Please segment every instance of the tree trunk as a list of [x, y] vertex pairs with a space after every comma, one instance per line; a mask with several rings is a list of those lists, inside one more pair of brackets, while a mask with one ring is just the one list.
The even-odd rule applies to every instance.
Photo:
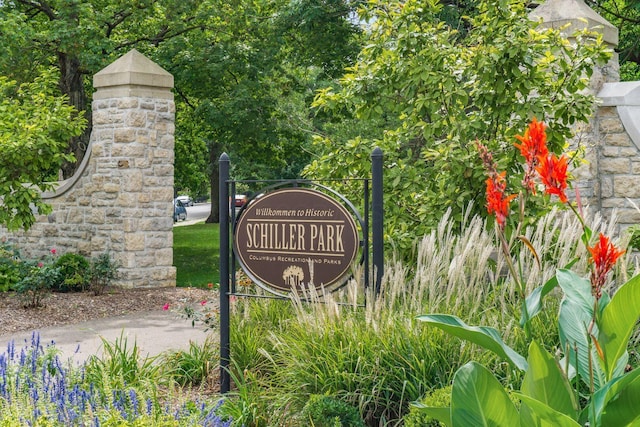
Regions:
[[61, 92], [69, 97], [69, 104], [75, 107], [77, 111], [84, 115], [87, 120], [87, 126], [83, 134], [78, 137], [73, 138], [69, 143], [69, 150], [75, 157], [75, 162], [65, 162], [62, 167], [63, 175], [65, 179], [71, 177], [82, 160], [86, 151], [88, 146], [92, 128], [90, 108], [87, 108], [87, 95], [84, 88], [83, 75], [80, 69], [80, 61], [76, 55], [59, 52], [58, 59], [60, 70], [60, 80], [59, 84]]

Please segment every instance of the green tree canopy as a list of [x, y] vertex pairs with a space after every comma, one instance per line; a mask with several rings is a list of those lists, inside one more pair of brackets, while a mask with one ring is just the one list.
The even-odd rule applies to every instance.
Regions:
[[619, 46], [618, 46], [620, 66], [620, 76], [622, 81], [635, 81], [640, 80], [640, 2], [636, 0], [586, 0], [586, 3], [612, 24], [618, 28], [619, 32]]
[[28, 230], [35, 221], [34, 208], [36, 213], [43, 214], [50, 212], [50, 207], [42, 202], [41, 191], [54, 189], [51, 181], [57, 181], [57, 173], [63, 161], [72, 159], [71, 155], [65, 153], [70, 138], [81, 134], [86, 122], [73, 107], [69, 106], [65, 97], [57, 95], [55, 89], [57, 77], [56, 70], [46, 69], [31, 82], [19, 84], [0, 75], [0, 198], [0, 223], [12, 230], [22, 228]]
[[529, 17], [523, 1], [487, 0], [478, 3], [478, 14], [468, 19], [468, 26], [464, 35], [441, 20], [442, 5], [434, 0], [383, 1], [372, 0], [361, 18], [369, 24], [365, 45], [355, 64], [341, 79], [339, 87], [321, 90], [316, 101], [316, 107], [334, 112], [338, 117], [359, 122], [361, 127], [370, 122], [377, 135], [348, 139], [349, 134], [337, 133], [327, 134], [316, 140], [317, 157], [306, 170], [307, 177], [334, 177], [369, 176], [369, 156], [374, 146], [380, 146], [385, 154], [385, 223], [388, 234], [402, 250], [410, 248], [416, 237], [425, 234], [451, 208], [453, 220], [460, 221], [470, 202], [474, 202], [472, 213], [484, 213], [484, 173], [474, 145], [475, 140], [483, 141], [493, 151], [500, 168], [509, 170], [509, 175], [520, 179], [513, 143], [515, 135], [522, 132], [533, 117], [548, 124], [549, 147], [557, 152], [563, 148], [575, 125], [589, 120], [594, 104], [594, 97], [583, 90], [588, 86], [593, 67], [609, 58], [599, 36], [584, 32], [578, 33], [575, 45], [562, 38], [558, 31], [540, 28]]

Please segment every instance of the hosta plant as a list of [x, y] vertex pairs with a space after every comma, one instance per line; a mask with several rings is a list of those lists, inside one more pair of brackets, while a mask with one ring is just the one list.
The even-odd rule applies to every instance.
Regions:
[[510, 400], [504, 386], [488, 369], [476, 362], [468, 362], [455, 373], [452, 386], [450, 408], [435, 408], [415, 403], [431, 416], [450, 426], [484, 425], [489, 426], [640, 426], [640, 406], [636, 403], [640, 392], [640, 369], [629, 366], [628, 344], [640, 315], [640, 275], [621, 285], [611, 297], [606, 289], [608, 274], [622, 253], [604, 234], [594, 237], [582, 218], [579, 205], [574, 206], [566, 196], [568, 156], [548, 152], [544, 124], [534, 120], [516, 146], [526, 161], [522, 183], [523, 190], [517, 195], [508, 195], [506, 173], [498, 173], [489, 151], [481, 144], [477, 144], [487, 173], [487, 208], [496, 218], [496, 234], [505, 257], [510, 259], [512, 242], [521, 242], [539, 259], [532, 245], [514, 229], [509, 239], [506, 225], [512, 201], [518, 199], [522, 217], [527, 197], [534, 195], [538, 186], [534, 179], [539, 178], [548, 195], [554, 195], [576, 213], [583, 226], [582, 240], [589, 252], [590, 277], [581, 277], [565, 266], [557, 270], [556, 275], [527, 295], [516, 263], [509, 259], [507, 263], [521, 297], [521, 325], [528, 337], [532, 318], [542, 310], [543, 298], [558, 286], [562, 292], [557, 324], [560, 345], [553, 354], [537, 341], [531, 339], [526, 358], [508, 346], [494, 327], [470, 326], [457, 317], [444, 314], [428, 314], [417, 317], [423, 322], [489, 350], [508, 362], [515, 369], [525, 374], [516, 396], [520, 399], [519, 407]]

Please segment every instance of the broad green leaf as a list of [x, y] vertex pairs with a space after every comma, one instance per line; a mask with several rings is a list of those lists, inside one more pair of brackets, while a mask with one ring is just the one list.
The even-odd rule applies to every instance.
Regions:
[[606, 376], [609, 380], [614, 378], [619, 359], [624, 356], [627, 350], [628, 341], [640, 315], [640, 276], [635, 276], [630, 280], [619, 288], [603, 311], [601, 320], [599, 324], [600, 333], [597, 336], [604, 353], [604, 364]]
[[[527, 313], [530, 320], [537, 315], [542, 309], [542, 301], [544, 297], [554, 289], [559, 284], [556, 276], [551, 277], [545, 284], [534, 289], [529, 296], [527, 296], [526, 301]], [[571, 268], [580, 258], [574, 258], [563, 268], [567, 269]], [[524, 317], [520, 319], [520, 326], [524, 326]]]
[[420, 412], [423, 412], [429, 416], [437, 420], [441, 423], [448, 427], [452, 427], [451, 418], [451, 408], [447, 407], [431, 407], [427, 406], [420, 402], [412, 402], [411, 406], [418, 408]]
[[[569, 416], [561, 412], [555, 410], [546, 404], [524, 394], [515, 393], [522, 401], [521, 413], [522, 417], [520, 426], [525, 427], [580, 427], [581, 425]], [[522, 411], [526, 405], [527, 411]]]
[[567, 415], [574, 419], [577, 419], [578, 412], [572, 389], [566, 377], [557, 363], [554, 357], [550, 354], [536, 342], [532, 341], [529, 347], [528, 359], [529, 367], [525, 375], [521, 388], [522, 393], [548, 406], [554, 410]]
[[589, 411], [589, 415], [595, 414], [596, 419], [593, 421], [593, 425], [610, 426], [636, 426], [640, 425], [640, 405], [638, 405], [638, 398], [640, 395], [640, 369], [636, 369], [608, 383], [604, 387], [599, 390], [593, 395], [591, 405], [584, 411]]
[[[528, 313], [529, 320], [536, 316], [540, 312], [542, 308], [542, 299], [557, 286], [558, 282], [556, 276], [554, 276], [543, 285], [538, 287], [533, 290], [529, 296], [527, 296], [526, 301], [527, 315]], [[524, 316], [520, 320], [520, 326], [524, 326]]]
[[[588, 331], [589, 326], [592, 320], [592, 313], [585, 312], [584, 307], [579, 301], [571, 300], [566, 298], [561, 302], [558, 323], [560, 339], [563, 351], [566, 353], [570, 363], [581, 377], [582, 382], [583, 380], [588, 386], [590, 382], [591, 373], [590, 369], [593, 369], [594, 385], [597, 391], [605, 381], [603, 372], [596, 352], [594, 346], [589, 344]], [[592, 329], [592, 335], [598, 336], [598, 328], [594, 325]]]
[[517, 410], [502, 386], [486, 368], [476, 362], [469, 362], [460, 368], [455, 374], [452, 388], [451, 409], [451, 419], [453, 427], [484, 426], [505, 427], [503, 426], [515, 427], [519, 426], [519, 415]]
[[562, 289], [566, 298], [577, 303], [582, 307], [584, 311], [592, 315], [595, 303], [595, 299], [592, 294], [590, 281], [579, 276], [571, 270], [559, 269], [556, 273], [558, 284]]
[[517, 368], [523, 371], [527, 369], [527, 363], [526, 359], [504, 343], [496, 329], [490, 327], [478, 326], [470, 326], [466, 324], [456, 316], [440, 314], [419, 315], [417, 319], [436, 327], [454, 336], [471, 342], [493, 352], [509, 362]]

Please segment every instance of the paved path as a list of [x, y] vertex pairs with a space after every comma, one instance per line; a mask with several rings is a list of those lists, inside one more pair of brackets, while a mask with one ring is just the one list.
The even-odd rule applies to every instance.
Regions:
[[[212, 332], [206, 333], [200, 328], [191, 326], [191, 322], [185, 319], [177, 318], [175, 314], [168, 311], [154, 311], [143, 313], [138, 313], [112, 318], [99, 319], [65, 326], [44, 328], [38, 330], [43, 346], [53, 342], [56, 348], [62, 351], [61, 360], [71, 358], [80, 363], [93, 354], [102, 354], [102, 337], [112, 344], [122, 337], [127, 338], [127, 347], [131, 348], [135, 342], [140, 350], [140, 357], [153, 356], [169, 350], [188, 350], [190, 342], [203, 343], [209, 334], [213, 334], [213, 338], [218, 339], [217, 333]], [[16, 349], [20, 349], [31, 342], [32, 331], [24, 331], [13, 334], [0, 336], [0, 355], [5, 352], [10, 341], [14, 341]]]

